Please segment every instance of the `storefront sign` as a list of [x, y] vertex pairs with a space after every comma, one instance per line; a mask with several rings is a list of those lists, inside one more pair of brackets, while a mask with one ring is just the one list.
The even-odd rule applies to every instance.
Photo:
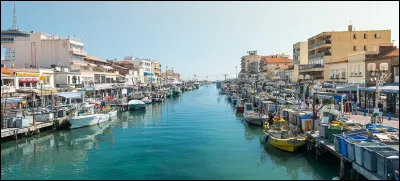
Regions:
[[39, 73], [35, 73], [25, 72], [16, 72], [16, 76], [23, 77], [38, 77], [41, 75]]

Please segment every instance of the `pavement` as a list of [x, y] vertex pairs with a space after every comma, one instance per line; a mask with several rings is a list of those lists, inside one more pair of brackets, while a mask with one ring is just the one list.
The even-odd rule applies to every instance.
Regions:
[[[366, 124], [370, 122], [370, 116], [367, 116], [367, 118], [362, 115], [345, 115], [347, 116], [351, 117], [349, 118], [351, 119], [358, 123], [362, 124]], [[392, 120], [388, 120], [388, 118], [384, 116], [382, 124], [393, 127], [399, 129], [399, 118], [393, 118], [392, 116]]]

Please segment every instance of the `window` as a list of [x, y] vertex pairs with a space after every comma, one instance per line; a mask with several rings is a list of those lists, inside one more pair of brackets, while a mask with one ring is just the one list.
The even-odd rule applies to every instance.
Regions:
[[381, 39], [380, 34], [374, 34], [374, 38], [376, 39], [380, 39], [380, 37]]
[[356, 34], [353, 34], [353, 39], [356, 39]]
[[24, 87], [24, 83], [20, 82], [19, 85], [19, 87]]
[[356, 51], [357, 51], [357, 50], [356, 46], [353, 46], [353, 50]]
[[365, 32], [364, 37], [364, 39], [367, 39], [367, 34]]
[[364, 50], [366, 51], [367, 50], [367, 46], [365, 44], [364, 46]]
[[361, 65], [358, 65], [358, 70], [360, 76], [361, 74]]
[[70, 76], [67, 76], [68, 80], [67, 79], [67, 84], [70, 84]]

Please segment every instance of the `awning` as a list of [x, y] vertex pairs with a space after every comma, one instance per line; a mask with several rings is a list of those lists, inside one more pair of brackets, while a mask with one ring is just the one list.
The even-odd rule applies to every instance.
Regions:
[[112, 67], [108, 66], [102, 66], [106, 69], [114, 69]]
[[95, 64], [88, 63], [88, 65], [95, 67], [97, 67], [97, 65]]
[[152, 75], [152, 73], [148, 72], [144, 72], [144, 75]]
[[70, 98], [80, 98], [82, 97], [82, 93], [80, 92], [63, 92], [61, 93], [57, 93], [56, 95], [61, 97]]
[[41, 96], [43, 92], [43, 95], [49, 95], [54, 94], [59, 92], [55, 89], [53, 90], [42, 90], [38, 89], [40, 90], [36, 90], [36, 94], [39, 96]]
[[20, 78], [19, 81], [21, 83], [26, 83], [28, 81], [24, 78]]
[[2, 98], [2, 100], [3, 100], [7, 103], [18, 103], [23, 101], [23, 99], [21, 98]]
[[[397, 86], [382, 86], [384, 87], [380, 87], [380, 92], [385, 93], [395, 93], [399, 94], [399, 87]], [[372, 92], [376, 92], [376, 87], [369, 87], [367, 88], [363, 87], [358, 89], [361, 91]]]

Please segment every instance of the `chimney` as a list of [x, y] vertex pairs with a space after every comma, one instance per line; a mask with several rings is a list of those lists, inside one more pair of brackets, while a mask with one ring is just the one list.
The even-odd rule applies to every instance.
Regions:
[[350, 31], [350, 33], [353, 29], [352, 25], [350, 25], [352, 24], [348, 25], [348, 31]]

